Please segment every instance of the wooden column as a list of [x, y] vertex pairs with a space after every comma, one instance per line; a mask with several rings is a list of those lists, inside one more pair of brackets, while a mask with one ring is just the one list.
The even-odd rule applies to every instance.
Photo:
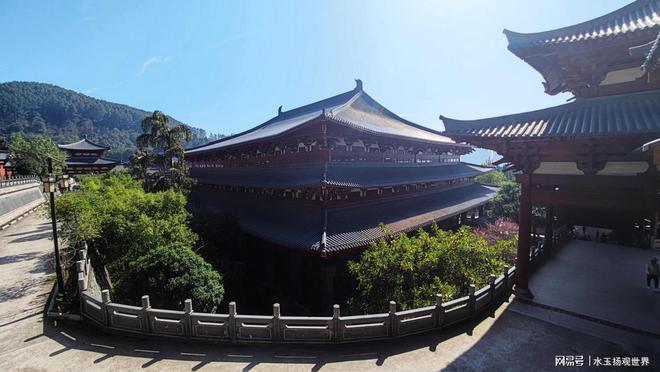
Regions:
[[485, 206], [483, 204], [478, 207], [478, 212], [479, 218], [483, 218], [485, 211], [484, 213]]
[[547, 251], [553, 249], [553, 231], [554, 211], [553, 206], [547, 205], [545, 209], [546, 210], [545, 223], [544, 250]]
[[516, 261], [516, 283], [514, 293], [518, 296], [530, 299], [534, 297], [528, 287], [530, 250], [531, 216], [532, 209], [531, 198], [531, 175], [528, 173], [524, 173], [517, 176], [517, 180], [520, 184], [521, 190], [520, 196], [519, 223], [519, 230], [518, 245]]

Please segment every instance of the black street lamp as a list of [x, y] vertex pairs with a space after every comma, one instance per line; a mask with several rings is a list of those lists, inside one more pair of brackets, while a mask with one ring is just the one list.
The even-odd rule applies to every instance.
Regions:
[[[52, 162], [52, 158], [47, 158], [48, 170], [48, 177], [42, 177], [43, 185], [43, 191], [50, 194], [50, 207], [55, 256], [57, 282], [60, 293], [65, 294], [64, 280], [60, 260], [59, 246], [57, 230], [55, 203], [55, 195], [57, 180], [53, 173]], [[66, 181], [63, 177], [61, 180]]]

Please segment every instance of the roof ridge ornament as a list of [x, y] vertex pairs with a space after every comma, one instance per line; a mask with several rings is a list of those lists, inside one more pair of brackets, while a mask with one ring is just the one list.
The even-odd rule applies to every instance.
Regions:
[[363, 89], [363, 84], [361, 80], [362, 79], [355, 79], [356, 85], [357, 86], [353, 89], [356, 91], [362, 91]]
[[282, 112], [283, 105], [280, 105], [278, 108], [278, 116], [282, 114], [283, 110]]

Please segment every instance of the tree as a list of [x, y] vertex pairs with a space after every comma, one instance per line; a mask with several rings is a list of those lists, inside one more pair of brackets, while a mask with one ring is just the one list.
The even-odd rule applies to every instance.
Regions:
[[169, 118], [158, 110], [151, 115], [142, 120], [142, 134], [137, 137], [138, 150], [130, 160], [130, 166], [132, 175], [142, 180], [145, 191], [158, 191], [172, 189], [183, 192], [188, 192], [194, 184], [193, 180], [188, 177], [188, 170], [184, 160], [185, 154], [184, 141], [190, 141], [192, 137], [191, 128], [183, 124], [169, 125]]
[[62, 236], [71, 245], [87, 240], [93, 254], [108, 266], [112, 276], [119, 277], [128, 264], [158, 247], [167, 246], [181, 249], [193, 247], [198, 237], [189, 227], [190, 214], [185, 208], [187, 200], [183, 194], [172, 190], [154, 193], [145, 193], [140, 183], [124, 172], [112, 172], [107, 174], [81, 177], [80, 181], [81, 187], [80, 191], [65, 194], [57, 199], [57, 207], [58, 219], [61, 223]]
[[502, 259], [508, 263], [513, 265], [514, 264], [517, 251], [518, 231], [519, 227], [517, 223], [504, 219], [498, 219], [493, 223], [474, 229], [474, 233], [486, 239], [489, 244], [499, 244], [503, 241], [506, 245], [501, 247], [502, 255]]
[[144, 192], [140, 182], [125, 172], [118, 171], [100, 175], [82, 176], [79, 181], [81, 190], [67, 193], [57, 198], [57, 214], [63, 239], [71, 246], [83, 241], [87, 242], [94, 262], [107, 267], [120, 299], [133, 302], [144, 294], [151, 294], [154, 306], [180, 309], [185, 298], [192, 298], [198, 308], [211, 312], [218, 304], [224, 292], [220, 276], [203, 258], [192, 251], [198, 236], [189, 228], [190, 213], [185, 208], [187, 201], [185, 195], [173, 190], [151, 193]]
[[129, 264], [127, 269], [116, 283], [113, 292], [117, 301], [137, 304], [141, 295], [149, 295], [152, 307], [168, 309], [182, 309], [185, 300], [190, 298], [196, 311], [215, 312], [224, 294], [221, 277], [204, 259], [188, 248], [181, 249], [164, 246], [150, 251]]
[[456, 232], [440, 230], [435, 224], [430, 233], [420, 229], [415, 236], [400, 234], [388, 240], [382, 239], [372, 244], [369, 249], [363, 252], [359, 260], [349, 262], [347, 266], [358, 282], [358, 294], [350, 300], [350, 305], [356, 310], [367, 312], [378, 312], [384, 310], [388, 300], [395, 300], [402, 310], [434, 304], [434, 294], [439, 293], [446, 299], [466, 293], [468, 283], [480, 287], [486, 284], [489, 274], [499, 275], [505, 264], [502, 250], [509, 249], [515, 244], [511, 241], [505, 241], [489, 244], [487, 240], [471, 231], [468, 227], [463, 227]]
[[500, 186], [508, 182], [507, 178], [504, 173], [504, 172], [498, 169], [496, 169], [488, 173], [475, 177], [475, 181], [484, 184]]
[[493, 218], [498, 219], [505, 219], [513, 221], [518, 221], [519, 207], [520, 187], [517, 183], [509, 182], [505, 182], [501, 187], [492, 201], [491, 213]]
[[16, 174], [45, 176], [48, 172], [47, 165], [47, 157], [53, 158], [53, 169], [55, 173], [60, 173], [66, 164], [66, 154], [60, 150], [56, 144], [48, 138], [42, 136], [34, 135], [26, 137], [19, 133], [15, 133], [11, 135], [9, 143], [9, 157], [14, 165]]

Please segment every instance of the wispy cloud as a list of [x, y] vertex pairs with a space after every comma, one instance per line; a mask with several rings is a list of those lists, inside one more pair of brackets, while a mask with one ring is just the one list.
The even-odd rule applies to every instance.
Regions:
[[144, 74], [150, 66], [154, 65], [155, 64], [159, 64], [166, 63], [172, 60], [172, 57], [168, 56], [162, 56], [154, 55], [143, 62], [141, 69], [139, 73], [140, 74]]
[[426, 99], [422, 100], [421, 100], [416, 103], [420, 104], [426, 104], [430, 102], [430, 100]]
[[241, 33], [229, 36], [226, 38], [219, 41], [213, 45], [213, 47], [218, 48], [222, 47], [229, 43], [249, 38], [253, 33], [254, 32], [243, 32], [245, 33]]

